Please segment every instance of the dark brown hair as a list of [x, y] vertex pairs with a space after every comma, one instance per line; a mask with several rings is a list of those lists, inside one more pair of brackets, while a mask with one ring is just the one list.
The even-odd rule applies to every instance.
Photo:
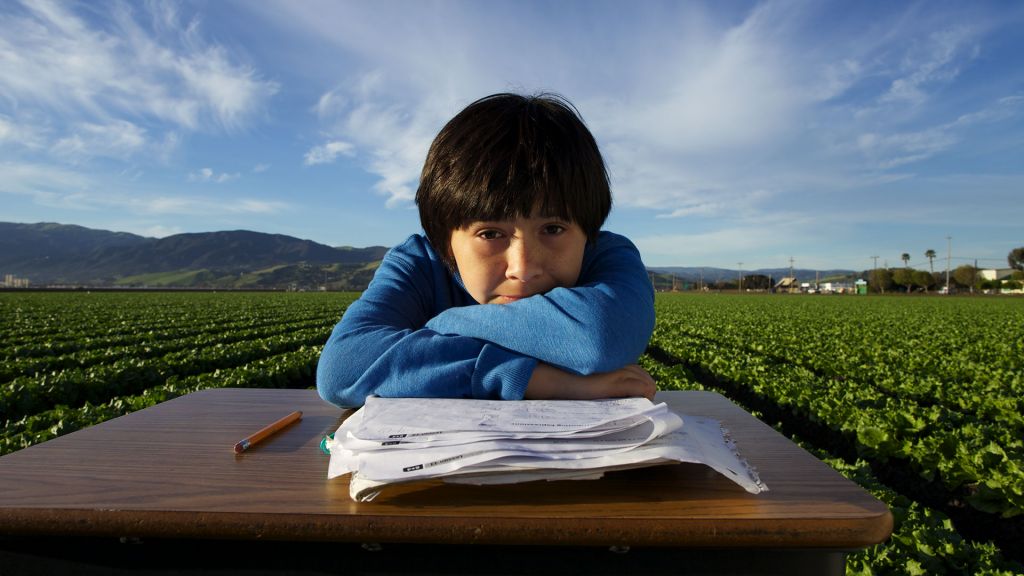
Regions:
[[425, 162], [416, 196], [422, 226], [429, 240], [451, 271], [456, 269], [450, 246], [451, 232], [475, 221], [497, 221], [529, 216], [538, 208], [541, 215], [558, 217], [580, 225], [590, 241], [595, 240], [611, 208], [611, 197], [607, 171], [596, 142], [574, 106], [564, 98], [553, 94], [530, 96], [495, 94], [473, 102], [448, 122], [433, 141]]

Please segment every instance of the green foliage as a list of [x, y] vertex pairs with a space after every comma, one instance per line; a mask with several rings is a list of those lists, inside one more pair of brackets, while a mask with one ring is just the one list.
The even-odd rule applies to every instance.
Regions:
[[1009, 517], [1024, 514], [1024, 308], [1014, 301], [979, 300], [842, 298], [720, 297], [713, 299], [692, 295], [659, 295], [654, 344], [690, 365], [699, 366], [715, 378], [738, 384], [803, 418], [819, 423], [853, 439], [861, 455], [883, 462], [893, 459], [905, 461], [925, 479], [937, 478], [950, 489], [972, 494], [967, 501], [979, 509]]
[[250, 386], [277, 387], [312, 383], [318, 352], [347, 305], [357, 296], [352, 293], [234, 293], [0, 293], [0, 419], [4, 424], [0, 453], [11, 451], [202, 388], [216, 386]]
[[[863, 487], [888, 506], [894, 518], [893, 535], [885, 542], [850, 555], [847, 559], [847, 576], [950, 574], [986, 574], [996, 576], [1007, 576], [1024, 573], [1024, 566], [1004, 559], [999, 549], [991, 543], [982, 543], [965, 540], [956, 530], [949, 517], [894, 491], [876, 478], [868, 462], [861, 458], [851, 463], [812, 446], [798, 438], [791, 438], [794, 442], [815, 455], [840, 473]], [[640, 364], [658, 381], [660, 389], [673, 390], [710, 389], [680, 364], [667, 366], [646, 355], [640, 358]], [[884, 442], [887, 433], [876, 427], [865, 427], [862, 432], [880, 443]], [[923, 427], [925, 423], [908, 420], [909, 427]]]
[[1009, 266], [1018, 270], [1019, 271], [1024, 271], [1024, 246], [1012, 249], [1008, 254], [1007, 261]]
[[[740, 385], [774, 405], [851, 438], [862, 458], [850, 463], [805, 445], [833, 467], [888, 504], [895, 518], [894, 534], [887, 542], [849, 556], [847, 574], [1019, 574], [1024, 568], [1004, 560], [995, 545], [962, 539], [948, 517], [886, 487], [873, 476], [867, 460], [907, 462], [922, 476], [963, 492], [969, 505], [988, 513], [1012, 517], [1024, 512], [1024, 308], [1012, 300], [847, 297], [796, 297], [660, 294], [656, 302], [658, 319], [652, 344], [683, 362], [668, 366], [646, 355], [639, 360], [664, 389], [714, 389], [719, 381]], [[0, 455], [210, 386], [289, 387], [311, 385], [322, 344], [355, 293], [2, 293], [0, 297], [0, 420], [4, 421]], [[881, 269], [888, 283], [893, 273]]]
[[978, 269], [969, 265], [963, 265], [956, 268], [952, 273], [954, 281], [961, 287], [970, 288], [975, 286], [979, 280], [978, 273]]

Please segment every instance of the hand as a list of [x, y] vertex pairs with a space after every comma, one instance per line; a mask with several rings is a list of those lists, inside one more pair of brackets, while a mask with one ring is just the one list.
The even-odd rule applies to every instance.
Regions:
[[590, 399], [636, 397], [644, 397], [652, 401], [657, 390], [657, 386], [653, 378], [640, 366], [632, 364], [610, 372], [582, 375], [573, 374], [544, 363], [538, 363], [528, 384], [524, 399]]

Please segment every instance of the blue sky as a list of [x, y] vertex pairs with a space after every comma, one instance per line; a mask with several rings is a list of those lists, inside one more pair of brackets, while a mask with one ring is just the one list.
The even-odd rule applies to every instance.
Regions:
[[0, 7], [0, 221], [69, 223], [152, 236], [235, 229], [287, 234], [335, 246], [393, 245], [420, 229], [413, 198], [427, 146], [445, 121], [474, 99], [494, 92], [559, 92], [576, 104], [600, 144], [611, 173], [615, 206], [605, 228], [630, 236], [650, 266], [787, 267], [868, 269], [875, 263], [898, 266], [905, 251], [915, 267], [928, 268], [925, 250], [936, 250], [942, 267], [950, 244], [954, 265], [1004, 266], [1007, 253], [1024, 242], [1024, 2], [572, 2], [338, 2], [334, 1], [86, 2], [6, 0]]

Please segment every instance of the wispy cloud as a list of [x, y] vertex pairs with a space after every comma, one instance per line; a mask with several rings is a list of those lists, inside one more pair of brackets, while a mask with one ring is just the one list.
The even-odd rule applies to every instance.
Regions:
[[188, 182], [206, 182], [219, 184], [238, 179], [241, 175], [237, 172], [233, 173], [216, 173], [212, 168], [204, 167], [197, 171], [188, 173]]
[[963, 140], [964, 134], [974, 127], [1001, 121], [1019, 115], [1024, 105], [1024, 96], [1008, 96], [980, 110], [960, 115], [952, 121], [946, 122], [917, 131], [880, 133], [868, 132], [861, 134], [857, 140], [857, 146], [874, 168], [886, 170], [929, 159], [955, 146]]
[[[1010, 219], [1010, 210], [973, 211], [965, 198], [979, 191], [1008, 207], [1019, 188], [1020, 127], [1024, 117], [1021, 71], [1011, 56], [1020, 50], [1024, 8], [1000, 2], [864, 3], [764, 0], [751, 3], [532, 1], [404, 3], [319, 0], [203, 3], [165, 1], [69, 3], [52, 0], [14, 0], [0, 5], [0, 191], [32, 215], [58, 208], [94, 214], [122, 212], [117, 221], [192, 230], [197, 224], [245, 226], [263, 222], [295, 231], [329, 219], [306, 210], [336, 201], [337, 193], [352, 194], [352, 213], [366, 221], [381, 207], [410, 209], [428, 145], [447, 119], [478, 97], [497, 92], [560, 92], [577, 105], [605, 155], [613, 185], [615, 229], [643, 240], [644, 256], [672, 262], [753, 259], [746, 253], [774, 251], [773, 262], [791, 249], [787, 237], [818, 247], [822, 229], [855, 245], [880, 230], [949, 229], [961, 222], [989, 231], [985, 219]], [[374, 242], [387, 243], [416, 222], [390, 214], [388, 226], [373, 226]], [[263, 216], [290, 211], [300, 224]], [[221, 182], [215, 202], [199, 192]]]
[[227, 201], [216, 201], [205, 198], [185, 196], [153, 196], [140, 198], [120, 199], [134, 212], [144, 215], [190, 215], [211, 217], [216, 215], [261, 214], [273, 214], [291, 210], [292, 206], [286, 202], [244, 198]]
[[[0, 193], [31, 197], [36, 204], [55, 209], [82, 212], [108, 211], [117, 209], [140, 215], [183, 215], [215, 218], [219, 215], [272, 214], [292, 211], [295, 207], [289, 202], [246, 197], [219, 199], [184, 195], [169, 195], [151, 191], [135, 182], [130, 174], [121, 179], [100, 177], [74, 169], [67, 169], [35, 163], [0, 162]], [[215, 178], [211, 170], [210, 179]]]
[[[835, 10], [815, 3], [768, 1], [724, 18], [703, 6], [681, 5], [623, 13], [602, 43], [582, 46], [575, 34], [547, 35], [569, 15], [557, 12], [539, 27], [532, 3], [513, 13], [499, 8], [485, 12], [466, 5], [439, 5], [426, 10], [334, 5], [328, 3], [278, 4], [273, 9], [287, 11], [289, 21], [363, 63], [360, 72], [344, 77], [311, 106], [331, 140], [351, 144], [359, 162], [379, 179], [375, 187], [392, 207], [409, 205], [430, 139], [454, 112], [474, 98], [499, 90], [561, 90], [577, 104], [602, 146], [612, 175], [617, 206], [654, 209], [660, 218], [733, 217], [737, 214], [770, 216], [807, 192], [840, 193], [859, 183], [915, 178], [903, 169], [958, 146], [965, 121], [923, 113], [937, 93], [953, 82], [978, 59], [980, 42], [990, 25], [967, 18], [925, 18], [915, 6], [905, 7], [901, 16], [836, 30], [823, 42], [819, 20], [836, 18]], [[329, 162], [338, 158], [323, 145], [307, 152], [306, 163]], [[500, 40], [510, 32], [517, 39], [515, 51]], [[465, 32], [452, 36], [453, 26]]]
[[948, 83], [958, 76], [962, 66], [979, 55], [980, 50], [976, 39], [978, 31], [968, 26], [957, 26], [938, 30], [914, 41], [900, 64], [900, 75], [892, 80], [888, 90], [880, 98], [880, 102], [885, 103], [895, 102], [916, 105], [923, 103], [928, 97], [927, 89], [935, 85]]
[[146, 130], [130, 122], [122, 120], [116, 120], [106, 124], [98, 124], [86, 122], [79, 123], [71, 127], [69, 134], [57, 140], [50, 149], [53, 155], [60, 159], [73, 162], [95, 157], [128, 158], [147, 146]]
[[122, 230], [146, 237], [150, 237], [161, 238], [182, 233], [185, 231], [179, 227], [170, 227], [159, 224], [149, 225], [139, 225], [133, 222], [128, 222], [118, 228], [118, 230]]
[[223, 47], [204, 41], [201, 20], [195, 19], [182, 23], [173, 5], [159, 2], [144, 4], [116, 4], [108, 11], [73, 11], [74, 5], [44, 0], [25, 1], [19, 9], [0, 12], [0, 55], [0, 90], [8, 107], [19, 115], [54, 116], [77, 127], [71, 133], [59, 134], [53, 148], [57, 154], [84, 150], [98, 140], [102, 153], [121, 154], [141, 146], [140, 141], [147, 138], [161, 139], [163, 135], [149, 132], [143, 126], [148, 122], [166, 122], [185, 130], [240, 130], [259, 117], [271, 96], [278, 91], [277, 83], [263, 78], [254, 68], [234, 61]]
[[42, 149], [46, 144], [45, 128], [28, 122], [23, 122], [6, 115], [0, 114], [0, 146], [21, 147], [29, 149]]
[[351, 87], [333, 89], [321, 97], [315, 109], [324, 130], [345, 140], [336, 140], [310, 150], [305, 157], [305, 163], [309, 165], [334, 161], [339, 154], [354, 156], [357, 151], [365, 168], [380, 178], [373, 188], [386, 198], [386, 205], [390, 207], [408, 205], [414, 198], [416, 184], [429, 144], [453, 106], [440, 104], [435, 97], [427, 96], [427, 101], [405, 101], [395, 96], [410, 90], [404, 84], [408, 79], [402, 75], [389, 75], [379, 71], [363, 74]]
[[349, 156], [354, 156], [355, 152], [355, 148], [351, 143], [335, 140], [315, 147], [309, 150], [304, 157], [304, 164], [308, 166], [322, 164], [333, 163], [340, 155]]

